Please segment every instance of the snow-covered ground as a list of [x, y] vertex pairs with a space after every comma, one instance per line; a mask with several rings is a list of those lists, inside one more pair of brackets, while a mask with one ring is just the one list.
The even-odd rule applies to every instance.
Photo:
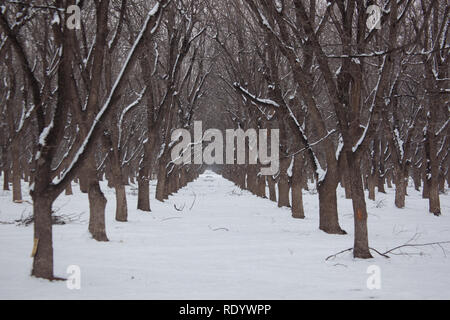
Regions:
[[[73, 186], [75, 196], [60, 196], [53, 207], [59, 214], [81, 214], [80, 221], [62, 226], [54, 226], [54, 245], [55, 275], [65, 277], [68, 265], [78, 265], [81, 269], [81, 290], [69, 290], [64, 282], [50, 282], [30, 277], [33, 228], [4, 223], [11, 222], [29, 214], [32, 210], [30, 203], [12, 204], [10, 192], [0, 191], [0, 299], [279, 299], [450, 299], [450, 246], [440, 247], [405, 248], [402, 252], [409, 255], [392, 255], [390, 260], [375, 254], [372, 260], [354, 260], [350, 251], [326, 262], [328, 256], [353, 246], [353, 223], [351, 201], [344, 199], [343, 189], [338, 192], [340, 224], [349, 234], [345, 236], [328, 235], [318, 230], [318, 198], [314, 191], [304, 192], [306, 220], [293, 220], [288, 209], [278, 209], [276, 204], [241, 191], [230, 182], [211, 172], [207, 172], [164, 203], [157, 202], [152, 195], [152, 213], [144, 213], [136, 210], [137, 195], [135, 187], [128, 187], [129, 223], [114, 222], [115, 199], [113, 190], [101, 185], [108, 199], [107, 214], [107, 231], [110, 243], [98, 243], [91, 239], [87, 231], [88, 211], [87, 195], [80, 193], [77, 184]], [[441, 195], [442, 217], [437, 218], [427, 212], [427, 201], [422, 199], [419, 193], [410, 188], [405, 210], [395, 209], [393, 200], [394, 190], [388, 188], [388, 194], [377, 194], [377, 201], [368, 201], [370, 246], [383, 252], [414, 239], [412, 243], [424, 243], [450, 240], [450, 196]], [[381, 271], [381, 290], [367, 289], [368, 266], [377, 265]], [[28, 189], [24, 183], [24, 198], [29, 200]]]

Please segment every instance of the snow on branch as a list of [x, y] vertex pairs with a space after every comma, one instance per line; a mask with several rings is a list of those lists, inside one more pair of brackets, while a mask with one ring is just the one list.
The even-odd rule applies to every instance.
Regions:
[[272, 100], [268, 99], [263, 99], [259, 98], [252, 94], [240, 85], [239, 83], [235, 82], [233, 85], [235, 89], [236, 89], [241, 92], [244, 96], [248, 98], [254, 102], [261, 105], [278, 108], [280, 107], [279, 104]]
[[[132, 69], [138, 50], [142, 48], [144, 36], [150, 25], [154, 25], [158, 23], [163, 10], [170, 1], [162, 0], [161, 2], [157, 2], [153, 8], [148, 12], [147, 17], [141, 30], [123, 65], [121, 70], [112, 88], [108, 98], [105, 103], [96, 116], [86, 137], [71, 163], [62, 175], [61, 177], [56, 179], [55, 184], [58, 190], [63, 189], [65, 184], [69, 180], [75, 175], [76, 168], [78, 168], [81, 162], [87, 155], [96, 137], [101, 129], [101, 124], [107, 116], [112, 110], [111, 106], [113, 105], [125, 81], [126, 76]], [[156, 29], [152, 28], [151, 32], [154, 33]]]

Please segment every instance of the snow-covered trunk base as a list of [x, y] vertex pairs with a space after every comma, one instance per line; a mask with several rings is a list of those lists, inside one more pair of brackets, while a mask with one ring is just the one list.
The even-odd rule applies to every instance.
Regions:
[[288, 180], [288, 176], [285, 173], [280, 175], [278, 183], [278, 196], [279, 194], [278, 201], [278, 207], [290, 207], [289, 194], [290, 188]]
[[88, 193], [89, 189], [89, 181], [90, 179], [89, 174], [87, 170], [87, 168], [84, 169], [83, 168], [79, 176], [79, 183], [80, 191], [83, 193]]
[[73, 184], [69, 183], [66, 188], [65, 191], [65, 195], [73, 195], [72, 185]]
[[33, 197], [34, 234], [33, 261], [32, 276], [50, 280], [54, 280], [53, 271], [53, 257], [52, 234], [52, 200], [44, 195], [36, 194]]
[[344, 230], [342, 230], [339, 224], [337, 206], [337, 198], [336, 193], [337, 183], [333, 181], [333, 177], [330, 177], [330, 171], [326, 176], [324, 180], [318, 184], [319, 204], [319, 216], [320, 220], [319, 225], [319, 229], [327, 233], [332, 234], [338, 234], [342, 235], [347, 234]]
[[125, 187], [122, 183], [120, 183], [115, 186], [116, 196], [116, 221], [121, 222], [127, 222], [128, 218], [127, 203]]
[[257, 195], [258, 191], [257, 184], [257, 179], [255, 166], [251, 165], [248, 165], [247, 168], [247, 187], [250, 192], [255, 195]]
[[177, 168], [176, 170], [175, 168], [175, 173], [173, 177], [172, 191], [172, 195], [173, 194], [177, 193], [180, 188], [180, 173]]
[[89, 225], [88, 229], [91, 235], [95, 240], [104, 242], [109, 241], [106, 234], [105, 219], [105, 210], [107, 201], [103, 193], [100, 188], [99, 181], [95, 180], [91, 182], [88, 193], [90, 214], [89, 219]]
[[179, 186], [179, 176], [178, 169], [174, 169], [170, 176], [170, 182], [168, 192], [168, 194], [172, 195], [176, 193], [177, 193]]
[[247, 188], [246, 182], [247, 180], [247, 176], [246, 172], [241, 169], [237, 169], [239, 170], [234, 170], [234, 173], [233, 173], [235, 176], [234, 180], [237, 181], [238, 186], [243, 190]]
[[183, 166], [180, 170], [179, 187], [180, 189], [185, 187], [187, 184], [187, 182], [186, 171], [184, 167]]
[[258, 176], [257, 179], [258, 193], [257, 195], [262, 198], [267, 198], [266, 195], [266, 180], [265, 176]]
[[439, 184], [438, 177], [432, 177], [429, 183], [430, 187], [429, 192], [429, 212], [435, 215], [436, 216], [440, 216], [441, 214], [440, 202], [439, 195]]

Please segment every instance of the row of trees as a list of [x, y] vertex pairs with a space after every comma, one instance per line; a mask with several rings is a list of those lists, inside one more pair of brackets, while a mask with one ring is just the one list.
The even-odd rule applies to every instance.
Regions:
[[[21, 180], [29, 181], [33, 203], [35, 252], [32, 275], [53, 280], [52, 219], [52, 204], [61, 193], [71, 194], [71, 183], [74, 179], [79, 183], [81, 191], [88, 194], [90, 212], [89, 231], [96, 241], [108, 241], [105, 224], [106, 199], [98, 182], [106, 177], [109, 185], [116, 191], [116, 221], [127, 222], [127, 205], [125, 185], [137, 178], [139, 187], [139, 210], [150, 211], [149, 181], [152, 173], [157, 173], [160, 178], [157, 188], [157, 199], [162, 200], [198, 176], [199, 166], [170, 167], [167, 160], [170, 149], [170, 134], [172, 127], [189, 126], [212, 64], [206, 58], [205, 34], [203, 5], [195, 1], [156, 1], [152, 4], [142, 1], [131, 5], [125, 1], [100, 0], [92, 2], [59, 0], [50, 5], [47, 1], [12, 2], [7, 0], [3, 5], [0, 20], [2, 35], [2, 94], [5, 99], [2, 116], [2, 164], [5, 190], [12, 179], [13, 201], [22, 201]], [[65, 9], [76, 4], [81, 8], [80, 30], [72, 29], [66, 23], [70, 16]]]
[[[229, 2], [216, 12], [217, 33], [214, 38], [224, 53], [226, 72], [223, 81], [242, 95], [231, 104], [239, 109], [252, 124], [265, 128], [267, 120], [277, 121], [282, 134], [281, 169], [277, 178], [279, 193], [278, 206], [289, 205], [289, 184], [292, 190], [292, 211], [294, 217], [304, 217], [301, 201], [301, 189], [307, 187], [306, 181], [312, 174], [317, 184], [320, 208], [320, 229], [329, 233], [344, 234], [338, 223], [336, 191], [339, 182], [345, 188], [347, 198], [352, 199], [355, 225], [354, 257], [370, 258], [367, 225], [367, 212], [364, 188], [369, 189], [369, 198], [375, 200], [375, 188], [384, 193], [384, 185], [394, 182], [396, 188], [395, 203], [398, 208], [404, 208], [409, 176], [413, 176], [417, 190], [423, 183], [423, 197], [429, 199], [429, 211], [437, 216], [441, 214], [439, 192], [445, 190], [445, 180], [449, 180], [448, 163], [448, 49], [448, 21], [449, 7], [445, 1], [383, 1], [380, 5], [381, 29], [368, 29], [369, 7], [377, 3], [373, 1], [248, 1]], [[243, 187], [242, 170], [247, 172], [246, 186], [259, 196], [264, 188], [253, 185], [254, 175], [250, 169], [229, 168], [226, 175]], [[273, 190], [273, 182], [268, 179], [269, 188]], [[241, 125], [242, 117], [234, 117]], [[238, 25], [231, 21], [242, 21]]]
[[[61, 193], [71, 194], [72, 181], [78, 182], [81, 191], [88, 195], [90, 212], [89, 232], [96, 241], [108, 241], [105, 223], [106, 199], [98, 183], [105, 178], [116, 193], [116, 221], [127, 222], [128, 209], [125, 185], [138, 184], [138, 210], [151, 211], [149, 180], [157, 178], [156, 199], [162, 201], [194, 179], [205, 169], [202, 165], [177, 165], [171, 161], [172, 131], [181, 127], [193, 132], [194, 120], [202, 120], [204, 128], [233, 129], [280, 129], [280, 170], [274, 177], [265, 177], [258, 174], [262, 164], [218, 167], [223, 176], [260, 197], [268, 197], [281, 207], [291, 206], [293, 218], [305, 218], [301, 191], [308, 188], [308, 181], [316, 181], [319, 200], [320, 229], [331, 234], [346, 234], [338, 222], [336, 189], [340, 183], [353, 203], [355, 227], [354, 257], [370, 258], [365, 190], [369, 189], [369, 198], [375, 200], [375, 187], [381, 192], [395, 183], [397, 208], [404, 208], [408, 181], [411, 176], [418, 190], [421, 186], [431, 213], [440, 216], [439, 194], [448, 182], [448, 24], [449, 6], [442, 0], [331, 1], [319, 0], [233, 0], [224, 2], [212, 0], [163, 0], [155, 1], [97, 0], [12, 1], [4, 0], [0, 2], [1, 135], [1, 164], [5, 190], [12, 184], [13, 201], [22, 201], [21, 181], [29, 182], [33, 202], [35, 251], [32, 275], [53, 280], [52, 204]], [[375, 4], [380, 5], [380, 29], [368, 27], [368, 7]], [[80, 28], [72, 28], [68, 23], [73, 17], [66, 10], [75, 4], [81, 9]]]

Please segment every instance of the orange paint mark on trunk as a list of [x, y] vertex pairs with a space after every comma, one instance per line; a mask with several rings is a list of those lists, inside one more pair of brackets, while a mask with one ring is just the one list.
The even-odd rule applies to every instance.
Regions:
[[363, 213], [361, 209], [357, 209], [357, 220], [361, 220], [359, 221], [363, 220]]

